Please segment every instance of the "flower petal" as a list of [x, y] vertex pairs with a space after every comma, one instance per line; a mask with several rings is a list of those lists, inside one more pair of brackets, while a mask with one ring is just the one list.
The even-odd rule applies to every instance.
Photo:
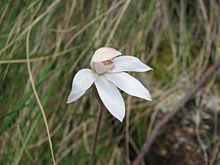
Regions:
[[114, 59], [115, 61], [115, 68], [112, 69], [111, 72], [117, 72], [128, 71], [141, 72], [145, 72], [153, 69], [142, 62], [137, 58], [133, 56], [121, 56], [119, 57], [118, 57]]
[[105, 78], [108, 80], [112, 82], [119, 88], [123, 91], [133, 96], [137, 97], [150, 101], [152, 100], [149, 92], [138, 80], [126, 73], [122, 72], [118, 73], [108, 73], [104, 74]]
[[71, 93], [70, 94], [68, 97], [67, 103], [70, 103], [75, 101], [85, 94], [85, 90], [84, 92], [76, 93], [73, 92]]
[[68, 97], [67, 103], [70, 103], [78, 99], [85, 93], [87, 89], [91, 87], [91, 86], [98, 77], [98, 76], [95, 72], [90, 69], [81, 69], [80, 71], [76, 73], [75, 77], [73, 78], [72, 87], [70, 94]]
[[94, 54], [92, 58], [91, 62], [100, 62], [108, 60], [116, 57], [117, 56], [121, 55], [121, 52], [120, 52], [113, 48], [107, 47], [104, 47], [97, 49]]
[[119, 90], [117, 88], [113, 83], [106, 80], [104, 76], [100, 76], [95, 83], [98, 93], [102, 101], [110, 113], [115, 117], [122, 122], [125, 115], [125, 108], [124, 101]]

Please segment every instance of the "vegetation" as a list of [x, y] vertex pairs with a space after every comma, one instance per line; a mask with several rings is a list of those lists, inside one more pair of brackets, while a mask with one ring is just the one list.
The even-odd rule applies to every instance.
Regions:
[[[0, 0], [0, 164], [52, 164], [52, 153], [57, 164], [86, 164], [93, 162], [97, 164], [131, 164], [139, 153], [150, 135], [155, 123], [161, 120], [183, 97], [188, 88], [194, 87], [195, 83], [220, 56], [220, 4], [218, 0], [203, 1], [179, 0], [168, 1], [152, 0], [71, 0]], [[193, 94], [193, 98], [166, 125], [145, 158], [145, 164], [202, 164], [213, 163], [217, 164], [220, 158], [220, 72], [216, 71], [209, 79], [203, 87]], [[90, 60], [95, 50], [104, 46], [109, 46], [117, 49], [126, 54], [137, 56], [155, 70], [142, 74], [136, 73], [132, 75], [136, 77], [150, 90], [153, 100], [149, 102], [132, 97], [125, 94], [126, 112], [126, 118], [122, 124], [105, 111], [97, 143], [96, 153], [91, 159], [91, 154], [99, 111], [99, 105], [91, 89], [78, 101], [68, 105], [66, 101], [71, 87], [72, 78], [79, 69], [89, 67]]]

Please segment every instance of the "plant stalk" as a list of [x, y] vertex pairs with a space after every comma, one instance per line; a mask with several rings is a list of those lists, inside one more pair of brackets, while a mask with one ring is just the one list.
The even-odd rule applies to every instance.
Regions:
[[93, 88], [95, 92], [97, 100], [98, 100], [100, 106], [100, 110], [97, 123], [95, 133], [94, 141], [92, 150], [92, 154], [91, 156], [92, 160], [94, 160], [93, 157], [94, 156], [96, 155], [96, 150], [97, 142], [101, 126], [102, 122], [102, 120], [104, 112], [105, 107], [102, 102], [99, 96], [96, 87], [95, 89], [95, 85], [94, 88]]

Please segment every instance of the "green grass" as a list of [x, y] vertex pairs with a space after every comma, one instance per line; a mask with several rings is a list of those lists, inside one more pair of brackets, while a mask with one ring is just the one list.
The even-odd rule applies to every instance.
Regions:
[[[118, 49], [125, 54], [130, 54], [140, 58], [155, 70], [148, 73], [135, 74], [151, 92], [153, 99], [152, 103], [134, 98], [124, 97], [127, 104], [127, 109], [130, 113], [128, 130], [126, 128], [127, 122], [120, 123], [105, 112], [105, 116], [99, 137], [96, 156], [98, 164], [129, 164], [141, 149], [151, 130], [153, 125], [181, 99], [187, 88], [193, 85], [195, 80], [216, 60], [220, 52], [220, 37], [219, 4], [215, 1], [180, 1], [132, 0], [90, 0], [71, 1], [33, 0], [26, 1], [18, 0], [1, 0], [0, 5], [0, 164], [52, 164], [52, 159], [45, 124], [31, 86], [27, 67], [26, 52], [27, 33], [31, 28], [29, 44], [31, 72], [33, 76], [36, 89], [46, 115], [53, 144], [53, 150], [57, 164], [85, 164], [89, 162], [92, 148], [99, 106], [91, 89], [79, 100], [69, 105], [65, 104], [69, 93], [73, 76], [79, 69], [89, 67], [90, 60], [95, 50], [106, 45]], [[200, 113], [219, 114], [218, 108], [211, 99], [220, 97], [219, 74], [217, 74], [193, 97], [202, 99], [196, 107], [194, 99], [188, 109], [196, 113], [195, 108], [199, 109]], [[201, 136], [209, 137], [209, 139], [201, 138], [208, 147], [203, 154], [207, 154], [211, 149], [211, 144], [219, 140], [219, 131], [208, 131], [200, 126]], [[210, 127], [220, 128], [218, 119]], [[129, 147], [126, 141], [126, 130], [129, 131]], [[201, 115], [201, 125], [207, 121]], [[195, 144], [202, 150], [196, 139]], [[181, 118], [187, 118], [188, 114], [184, 114]], [[125, 151], [128, 147], [130, 155]], [[181, 128], [181, 124], [175, 123]]]

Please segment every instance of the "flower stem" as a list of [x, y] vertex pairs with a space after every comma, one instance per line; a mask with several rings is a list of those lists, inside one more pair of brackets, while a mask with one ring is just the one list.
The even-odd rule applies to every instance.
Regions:
[[96, 147], [99, 134], [101, 126], [101, 124], [104, 112], [105, 107], [102, 102], [99, 96], [96, 87], [95, 89], [95, 85], [94, 88], [93, 88], [96, 95], [96, 97], [98, 101], [100, 106], [100, 110], [97, 123], [96, 128], [94, 140], [92, 151], [92, 153], [91, 158], [94, 162], [95, 158], [92, 158], [95, 156], [96, 152]]
[[101, 123], [103, 116], [103, 114], [104, 110], [102, 105], [100, 109], [100, 110], [97, 124], [95, 134], [94, 143], [93, 144], [92, 157], [95, 155], [96, 149], [97, 140], [98, 138], [101, 125]]

